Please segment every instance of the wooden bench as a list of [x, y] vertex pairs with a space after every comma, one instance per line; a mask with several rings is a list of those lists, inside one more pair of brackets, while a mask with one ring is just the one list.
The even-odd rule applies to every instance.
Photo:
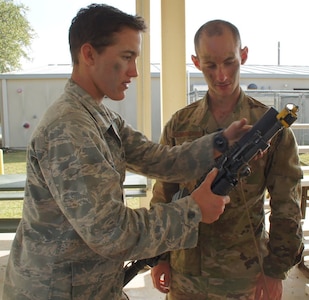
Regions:
[[[9, 174], [7, 175], [0, 175], [0, 201], [5, 201], [24, 200], [24, 189], [26, 178], [26, 174]], [[127, 172], [124, 184], [124, 193], [126, 198], [139, 197], [146, 197], [147, 191], [151, 186], [150, 180], [143, 176]], [[15, 232], [18, 225], [20, 221], [20, 218], [6, 218], [4, 219], [0, 219], [0, 233]]]
[[0, 219], [0, 233], [15, 233], [21, 219], [19, 218], [3, 218], [5, 219]]
[[19, 191], [13, 192], [13, 191], [11, 192], [0, 192], [0, 201], [6, 201], [19, 200], [23, 200], [24, 196], [24, 192], [23, 191]]
[[309, 175], [304, 175], [303, 179], [301, 181], [302, 192], [301, 203], [301, 210], [303, 219], [305, 219], [306, 215], [307, 201], [308, 203], [309, 197]]
[[125, 189], [124, 192], [125, 197], [131, 198], [136, 197], [146, 197], [147, 193], [146, 189]]
[[299, 153], [308, 153], [309, 151], [309, 146], [307, 145], [300, 145], [299, 147], [298, 145]]

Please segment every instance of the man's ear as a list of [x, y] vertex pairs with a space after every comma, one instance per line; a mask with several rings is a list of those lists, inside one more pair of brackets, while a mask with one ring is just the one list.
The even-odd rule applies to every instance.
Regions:
[[245, 48], [241, 49], [241, 63], [242, 65], [245, 64], [246, 60], [247, 62], [248, 54], [248, 47], [243, 47]]
[[191, 55], [191, 59], [195, 66], [198, 70], [202, 70], [200, 68], [200, 65], [198, 57], [194, 55]]
[[86, 43], [81, 46], [80, 54], [81, 52], [81, 58], [86, 64], [91, 65], [94, 63], [94, 51], [95, 51], [93, 47], [88, 43]]

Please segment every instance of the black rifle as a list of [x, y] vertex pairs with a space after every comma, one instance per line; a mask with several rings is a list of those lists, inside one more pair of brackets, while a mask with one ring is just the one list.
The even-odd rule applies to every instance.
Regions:
[[160, 257], [161, 256], [157, 256], [151, 258], [140, 260], [131, 261], [126, 264], [124, 268], [125, 275], [124, 280], [123, 286], [127, 286], [125, 285], [132, 280], [138, 273], [146, 267], [151, 267], [156, 266]]
[[[298, 107], [293, 104], [287, 104], [280, 113], [274, 108], [269, 108], [259, 121], [253, 125], [253, 126], [240, 140], [233, 144], [229, 150], [217, 158], [213, 167], [218, 168], [218, 173], [212, 184], [211, 189], [213, 193], [220, 195], [227, 195], [233, 187], [234, 187], [238, 184], [239, 178], [249, 176], [251, 172], [248, 162], [261, 152], [267, 150], [270, 145], [269, 142], [276, 134], [284, 128], [288, 128], [297, 118]], [[147, 265], [152, 267], [158, 263], [159, 256], [143, 260], [138, 260], [132, 263], [129, 267], [125, 268], [125, 285], [141, 270]], [[173, 197], [173, 202], [190, 194], [190, 192], [185, 188], [177, 192]], [[208, 172], [206, 172], [204, 176], [198, 181], [195, 187], [196, 188], [203, 182]]]
[[[250, 168], [248, 164], [250, 160], [254, 158], [258, 154], [268, 149], [270, 145], [269, 142], [276, 134], [284, 128], [290, 127], [297, 120], [297, 115], [298, 107], [293, 104], [287, 104], [279, 114], [272, 106], [251, 129], [225, 153], [216, 160], [214, 167], [218, 168], [219, 170], [217, 175], [211, 186], [212, 192], [219, 195], [227, 195], [233, 187], [237, 185], [239, 178], [249, 176], [251, 172]], [[198, 182], [196, 187], [201, 184], [207, 174]]]

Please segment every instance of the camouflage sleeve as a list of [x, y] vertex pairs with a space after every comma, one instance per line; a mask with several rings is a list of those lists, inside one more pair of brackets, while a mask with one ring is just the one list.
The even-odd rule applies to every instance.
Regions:
[[129, 126], [124, 126], [120, 132], [122, 141], [125, 141], [125, 150], [128, 169], [155, 179], [160, 179], [169, 182], [184, 182], [200, 178], [204, 173], [204, 172], [212, 166], [214, 162], [213, 138], [214, 134], [210, 134], [191, 142], [186, 142], [181, 145], [177, 145], [173, 147], [169, 147], [165, 145], [154, 143], [148, 140], [144, 135], [139, 132], [134, 130]]
[[303, 239], [301, 223], [301, 212], [300, 208], [301, 194], [301, 189], [300, 180], [302, 177], [302, 172], [300, 166], [297, 145], [293, 132], [289, 129], [284, 129], [278, 137], [271, 159], [268, 163], [267, 186], [270, 196], [270, 204], [271, 208], [269, 240], [268, 245], [269, 254], [264, 260], [264, 271], [266, 275], [277, 278], [285, 279], [287, 271], [299, 261], [303, 246], [302, 239]]
[[[171, 204], [159, 204], [148, 211], [144, 208], [133, 210], [124, 205], [122, 199], [122, 185], [119, 173], [108, 158], [106, 141], [97, 135], [96, 127], [90, 124], [89, 120], [77, 120], [69, 115], [67, 122], [61, 122], [53, 128], [49, 127], [46, 132], [42, 133], [36, 147], [33, 151], [39, 158], [42, 177], [46, 178], [49, 192], [54, 200], [50, 201], [48, 194], [44, 200], [51, 202], [56, 201], [57, 206], [53, 207], [46, 205], [44, 214], [47, 220], [53, 219], [53, 222], [59, 222], [59, 228], [53, 230], [68, 230], [64, 222], [68, 221], [74, 230], [72, 234], [77, 240], [82, 239], [93, 251], [106, 258], [119, 261], [120, 256], [123, 260], [148, 258], [170, 250], [192, 247], [196, 246], [198, 235], [198, 226], [201, 219], [200, 209], [193, 199], [189, 196]], [[29, 188], [33, 191], [39, 189], [39, 184], [35, 178], [31, 176]], [[79, 253], [83, 250], [85, 259], [92, 254], [86, 249], [78, 249]], [[115, 152], [119, 145], [114, 142]], [[63, 216], [59, 217], [59, 208]], [[45, 151], [47, 146], [50, 151]], [[34, 170], [38, 165], [33, 165]]]
[[[166, 182], [160, 180], [156, 180], [156, 181], [153, 188], [153, 194], [150, 203], [150, 205], [157, 203], [168, 203], [172, 201], [172, 198], [175, 193], [179, 190], [179, 185], [178, 183]], [[162, 133], [160, 141], [160, 143], [164, 145], [175, 146], [175, 143], [172, 137], [171, 130], [171, 121], [169, 121], [165, 126]]]
[[[170, 183], [158, 180], [156, 180], [155, 184], [154, 184], [152, 193], [152, 197], [150, 201], [150, 206], [152, 206], [157, 203], [168, 203], [172, 201], [172, 198], [175, 193], [179, 190], [179, 184], [177, 183]], [[166, 145], [174, 146], [176, 144], [175, 143], [171, 137], [170, 128], [171, 124], [170, 120], [164, 127], [160, 141], [161, 144]], [[169, 261], [170, 257], [169, 252], [166, 252], [166, 253], [160, 256], [160, 261]]]

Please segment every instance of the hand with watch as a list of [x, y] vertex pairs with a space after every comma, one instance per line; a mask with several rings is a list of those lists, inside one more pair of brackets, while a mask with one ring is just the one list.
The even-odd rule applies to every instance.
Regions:
[[222, 153], [226, 152], [229, 148], [229, 143], [227, 138], [223, 135], [224, 129], [221, 129], [214, 135], [213, 144], [214, 149]]
[[214, 150], [223, 153], [227, 151], [231, 145], [232, 145], [244, 135], [252, 126], [253, 125], [247, 125], [247, 119], [243, 118], [241, 120], [232, 122], [226, 129], [221, 129], [214, 135], [213, 144]]

